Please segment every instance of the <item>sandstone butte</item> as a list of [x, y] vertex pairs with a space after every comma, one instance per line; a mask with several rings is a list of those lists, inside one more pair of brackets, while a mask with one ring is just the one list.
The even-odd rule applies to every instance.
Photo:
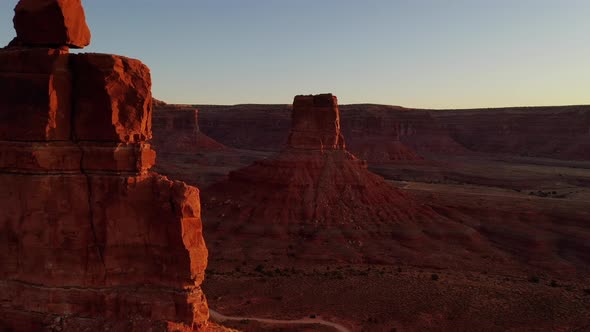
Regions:
[[89, 38], [80, 1], [23, 1], [16, 6], [15, 24], [19, 41], [0, 50], [0, 198], [2, 205], [0, 216], [0, 329], [11, 331], [197, 331], [208, 329], [208, 306], [200, 287], [207, 262], [207, 250], [201, 233], [199, 190], [149, 171], [155, 160], [155, 152], [146, 141], [151, 137], [152, 101], [150, 71], [141, 61], [110, 54], [68, 54], [68, 47], [81, 47], [88, 44]]
[[308, 261], [389, 262], [394, 260], [393, 255], [405, 252], [401, 250], [392, 251], [392, 244], [396, 238], [406, 242], [428, 246], [431, 242], [413, 236], [413, 231], [419, 237], [421, 227], [452, 233], [467, 233], [468, 229], [457, 223], [452, 223], [390, 185], [381, 177], [368, 171], [366, 162], [358, 159], [347, 151], [340, 127], [340, 116], [336, 97], [329, 94], [311, 96], [296, 96], [293, 103], [292, 124], [287, 147], [274, 158], [260, 160], [249, 166], [230, 173], [227, 180], [211, 186], [203, 191], [205, 233], [211, 253], [218, 259], [242, 259], [246, 261], [269, 259], [276, 264], [289, 257]]

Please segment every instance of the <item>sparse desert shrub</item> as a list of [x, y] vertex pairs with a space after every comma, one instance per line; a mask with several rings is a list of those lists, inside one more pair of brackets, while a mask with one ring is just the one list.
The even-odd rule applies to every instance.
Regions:
[[529, 277], [528, 281], [532, 283], [537, 283], [537, 285], [540, 281], [540, 278], [537, 276], [532, 276], [530, 277]]
[[550, 285], [552, 287], [557, 287], [558, 285], [556, 281], [555, 280], [551, 280]]
[[438, 274], [432, 274], [431, 276], [431, 280], [435, 281], [439, 280], [439, 278]]
[[258, 264], [255, 268], [254, 270], [259, 273], [263, 273], [264, 271], [264, 266], [262, 264]]

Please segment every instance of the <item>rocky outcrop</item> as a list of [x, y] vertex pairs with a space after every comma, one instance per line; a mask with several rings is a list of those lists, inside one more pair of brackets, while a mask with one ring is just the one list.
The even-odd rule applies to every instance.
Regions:
[[[173, 181], [149, 171], [155, 161], [155, 154], [147, 140], [151, 135], [151, 86], [149, 69], [137, 60], [106, 54], [68, 54], [66, 48], [11, 47], [0, 50], [0, 85], [3, 89], [0, 103], [0, 198], [0, 329], [11, 331], [188, 331], [205, 329], [208, 318], [207, 302], [200, 288], [207, 262], [207, 250], [201, 232], [199, 190], [181, 182]], [[17, 7], [17, 17], [22, 9], [39, 10], [58, 4], [66, 22], [76, 22], [70, 1], [21, 1]], [[69, 41], [55, 41], [57, 47], [70, 45]]]
[[86, 23], [84, 10], [80, 0], [20, 0], [15, 9], [14, 24], [17, 36], [12, 44], [17, 45], [36, 47], [56, 47], [65, 46], [75, 48], [82, 48], [90, 44], [91, 34], [89, 29]]
[[[330, 95], [298, 96], [294, 100], [293, 123], [288, 145], [277, 157], [258, 161], [252, 165], [231, 173], [228, 180], [209, 187], [203, 194], [205, 204], [204, 215], [208, 216], [205, 226], [206, 236], [213, 254], [218, 259], [258, 260], [269, 259], [276, 263], [289, 258], [303, 259], [315, 262], [323, 260], [333, 262], [392, 261], [393, 253], [387, 253], [391, 247], [393, 230], [409, 223], [430, 222], [436, 217], [435, 213], [392, 187], [380, 177], [368, 171], [366, 162], [358, 159], [345, 150], [339, 126], [339, 114], [336, 98]], [[456, 224], [448, 229], [457, 229]]]

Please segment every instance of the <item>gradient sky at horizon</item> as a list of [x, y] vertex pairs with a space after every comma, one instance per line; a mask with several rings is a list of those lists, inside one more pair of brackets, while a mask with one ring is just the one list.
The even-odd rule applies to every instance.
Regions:
[[[119, 54], [140, 59], [151, 68], [154, 96], [170, 103], [213, 104], [258, 103], [290, 103], [295, 94], [335, 93], [342, 104], [357, 103], [375, 103], [424, 108], [450, 108], [590, 104], [590, 1], [584, 0], [332, 0], [124, 0], [83, 0], [88, 23], [93, 33], [92, 44], [83, 51]], [[13, 9], [18, 0], [2, 0], [0, 7], [0, 45], [6, 45], [15, 35], [12, 25]]]

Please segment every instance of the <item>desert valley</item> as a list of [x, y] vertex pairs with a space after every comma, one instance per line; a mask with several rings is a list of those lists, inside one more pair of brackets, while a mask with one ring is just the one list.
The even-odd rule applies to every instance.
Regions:
[[[202, 188], [204, 234], [210, 253], [205, 290], [215, 308], [234, 315], [299, 318], [308, 314], [331, 318], [354, 330], [378, 331], [393, 327], [399, 330], [585, 330], [588, 326], [588, 279], [590, 200], [590, 106], [542, 107], [477, 110], [424, 110], [381, 105], [340, 105], [340, 130], [329, 117], [322, 128], [312, 114], [324, 111], [318, 105], [309, 115], [305, 127], [318, 129], [318, 138], [331, 130], [331, 145], [293, 147], [297, 130], [291, 126], [303, 121], [297, 113], [307, 110], [297, 102], [311, 97], [297, 97], [293, 105], [168, 105], [160, 101], [155, 107], [155, 133], [154, 146], [183, 142], [161, 154], [155, 167], [162, 173]], [[240, 322], [233, 327], [253, 331], [263, 328], [254, 322]], [[333, 154], [363, 156], [350, 162], [344, 157], [334, 160]], [[313, 97], [318, 100], [332, 97], [324, 95]]]
[[138, 60], [111, 54], [70, 52], [90, 45], [91, 36], [80, 0], [20, 0], [15, 9], [14, 25], [17, 35], [0, 53], [0, 202], [0, 331], [590, 331], [590, 105], [464, 109], [430, 109], [374, 104], [342, 104], [328, 91], [298, 95], [282, 104], [177, 104], [153, 98], [150, 68]]

